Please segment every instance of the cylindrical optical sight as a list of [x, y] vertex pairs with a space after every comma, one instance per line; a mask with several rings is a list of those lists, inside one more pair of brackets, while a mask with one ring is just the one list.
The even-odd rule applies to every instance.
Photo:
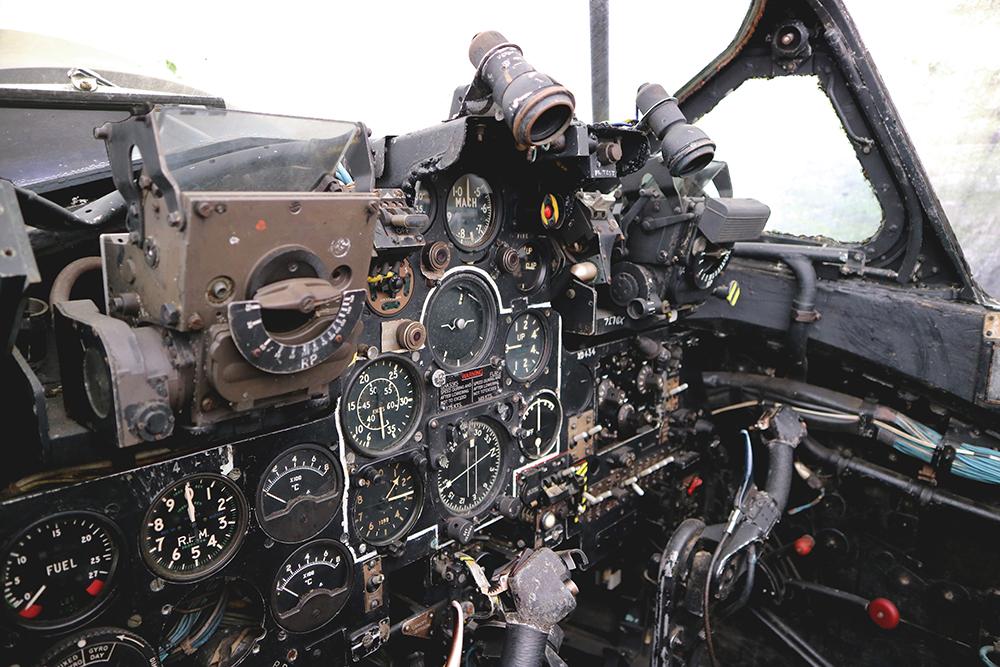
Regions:
[[494, 100], [500, 107], [517, 143], [522, 146], [547, 144], [562, 135], [571, 123], [576, 101], [570, 91], [534, 68], [524, 59], [520, 47], [507, 41], [503, 35], [492, 30], [476, 34], [471, 43], [469, 54], [470, 61], [477, 69], [477, 77], [491, 89]]
[[661, 142], [662, 160], [673, 176], [682, 177], [698, 172], [710, 163], [714, 158], [715, 144], [702, 130], [689, 123], [673, 97], [659, 84], [645, 83], [639, 89], [637, 95], [637, 105], [643, 116], [643, 121]]

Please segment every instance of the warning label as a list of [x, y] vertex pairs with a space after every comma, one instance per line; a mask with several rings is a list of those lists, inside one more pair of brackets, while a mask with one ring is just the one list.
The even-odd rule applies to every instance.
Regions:
[[483, 367], [457, 373], [447, 376], [445, 384], [439, 389], [439, 408], [444, 411], [468, 406], [497, 397], [502, 393], [502, 371], [492, 366]]

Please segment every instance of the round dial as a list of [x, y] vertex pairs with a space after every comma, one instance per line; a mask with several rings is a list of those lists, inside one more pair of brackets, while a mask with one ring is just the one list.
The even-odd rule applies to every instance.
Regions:
[[460, 248], [466, 250], [476, 250], [486, 245], [496, 233], [496, 214], [493, 190], [487, 181], [481, 177], [473, 174], [465, 174], [455, 181], [448, 194], [446, 205], [446, 221], [448, 231], [454, 243]]
[[247, 503], [238, 487], [228, 478], [214, 474], [197, 474], [179, 480], [161, 491], [147, 511], [140, 532], [140, 550], [148, 566], [155, 574], [169, 580], [188, 581], [206, 576], [222, 567], [235, 553], [242, 541], [247, 522]]
[[474, 419], [457, 426], [449, 437], [441, 464], [436, 473], [436, 486], [441, 501], [448, 510], [458, 514], [470, 513], [486, 505], [499, 491], [502, 485], [501, 475], [504, 467], [506, 441], [499, 426], [487, 419]]
[[508, 330], [505, 342], [505, 362], [508, 373], [516, 380], [524, 382], [532, 379], [541, 371], [545, 358], [548, 344], [545, 324], [541, 317], [531, 312], [525, 312], [515, 318]]
[[93, 665], [113, 665], [117, 667], [159, 667], [161, 663], [156, 651], [141, 637], [131, 632], [116, 627], [102, 627], [89, 629], [76, 633], [57, 642], [38, 661], [39, 667], [89, 667]]
[[413, 464], [405, 461], [382, 461], [364, 469], [358, 478], [352, 497], [352, 520], [356, 533], [364, 540], [375, 545], [389, 544], [403, 537], [415, 522], [420, 510], [423, 496], [421, 484]]
[[416, 212], [424, 214], [428, 216], [428, 223], [415, 231], [420, 233], [425, 233], [430, 227], [433, 221], [436, 210], [436, 202], [434, 192], [429, 184], [417, 181], [414, 187], [413, 208]]
[[318, 445], [304, 444], [293, 448], [281, 454], [271, 462], [261, 480], [257, 494], [257, 509], [260, 523], [265, 532], [277, 541], [288, 543], [301, 542], [313, 536], [329, 524], [339, 508], [342, 489], [342, 477], [340, 467], [328, 450]]
[[6, 610], [21, 625], [34, 628], [56, 628], [75, 622], [98, 608], [108, 598], [118, 566], [120, 550], [120, 533], [104, 516], [88, 512], [71, 512], [42, 519], [27, 528], [14, 538], [4, 553], [0, 574], [3, 584], [3, 599]]
[[417, 425], [421, 409], [421, 397], [417, 371], [408, 363], [397, 357], [385, 356], [370, 362], [360, 368], [351, 381], [341, 401], [342, 426], [350, 443], [364, 454], [375, 455], [384, 453], [398, 447], [410, 436]]
[[483, 357], [492, 341], [496, 320], [496, 303], [491, 291], [483, 281], [473, 276], [462, 276], [447, 281], [435, 291], [427, 310], [425, 324], [435, 360], [444, 368], [455, 369], [475, 363]]
[[270, 597], [272, 610], [279, 625], [292, 632], [304, 633], [317, 629], [332, 620], [341, 610], [349, 599], [352, 579], [351, 555], [342, 544], [333, 540], [317, 540], [298, 549], [283, 563], [274, 580]]
[[530, 459], [538, 459], [550, 453], [557, 444], [557, 439], [562, 423], [562, 410], [558, 398], [553, 392], [546, 390], [535, 395], [525, 408], [520, 421], [519, 444], [524, 455]]
[[84, 353], [83, 360], [83, 382], [86, 396], [92, 410], [98, 418], [103, 419], [108, 417], [114, 406], [111, 372], [104, 354], [97, 347], [88, 347]]
[[517, 248], [517, 268], [515, 272], [516, 286], [519, 291], [526, 293], [533, 291], [542, 283], [546, 276], [547, 261], [546, 254], [542, 247], [533, 242], [525, 242]]

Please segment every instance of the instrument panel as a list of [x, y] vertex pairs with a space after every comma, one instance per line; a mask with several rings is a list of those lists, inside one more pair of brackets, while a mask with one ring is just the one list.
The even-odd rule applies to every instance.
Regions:
[[[73, 640], [140, 660], [225, 667], [278, 655], [284, 662], [344, 664], [361, 660], [400, 634], [408, 599], [469, 583], [462, 550], [477, 551], [483, 540], [506, 539], [506, 549], [576, 540], [607, 543], [611, 530], [647, 469], [667, 466], [667, 420], [662, 405], [678, 370], [635, 349], [629, 330], [592, 348], [566, 327], [598, 326], [607, 288], [590, 285], [617, 232], [599, 216], [623, 213], [600, 208], [616, 166], [596, 166], [585, 132], [567, 150], [572, 166], [526, 161], [501, 120], [462, 119], [463, 149], [431, 167], [399, 137], [367, 194], [340, 183], [353, 225], [372, 235], [371, 251], [359, 252], [352, 237], [310, 238], [310, 250], [264, 247], [242, 282], [220, 274], [198, 293], [212, 305], [215, 322], [158, 333], [170, 354], [205, 366], [181, 399], [170, 398], [191, 374], [167, 377], [159, 394], [175, 402], [137, 418], [118, 442], [198, 443], [189, 449], [137, 460], [116, 472], [3, 501], [0, 511], [5, 617], [0, 640], [20, 664], [35, 664], [43, 646], [55, 646], [45, 665], [71, 660]], [[80, 358], [93, 412], [112, 420], [118, 382], [93, 346]], [[644, 468], [630, 477], [607, 473], [602, 450], [625, 441], [645, 451]], [[611, 362], [613, 345], [626, 360], [614, 374], [593, 366]], [[190, 417], [183, 434], [160, 438], [162, 423], [177, 430]], [[605, 231], [604, 241], [581, 231], [583, 224]], [[264, 235], [272, 224], [260, 217], [251, 228]], [[207, 216], [223, 215], [222, 205], [197, 209]], [[567, 309], [557, 303], [569, 293], [580, 299]], [[281, 214], [300, 209], [320, 214], [295, 200]], [[81, 311], [66, 311], [79, 321], [89, 321]]]

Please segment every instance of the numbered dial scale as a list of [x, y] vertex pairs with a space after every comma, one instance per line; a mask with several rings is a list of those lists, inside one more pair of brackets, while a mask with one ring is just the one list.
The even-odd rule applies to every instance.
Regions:
[[287, 543], [301, 542], [312, 537], [329, 524], [339, 508], [343, 485], [341, 468], [329, 450], [314, 444], [304, 444], [283, 452], [267, 468], [261, 480], [257, 494], [257, 512], [262, 527], [273, 539]]
[[341, 413], [342, 427], [350, 444], [363, 453], [374, 456], [396, 449], [406, 441], [416, 428], [422, 407], [422, 387], [417, 370], [408, 362], [398, 357], [385, 356], [363, 365], [352, 379], [341, 400]]
[[97, 609], [108, 597], [118, 568], [121, 540], [119, 531], [109, 520], [98, 514], [87, 512], [70, 512], [45, 518], [29, 526], [12, 540], [4, 553], [2, 565], [3, 599], [5, 610], [22, 626], [34, 628], [56, 628], [74, 623]]
[[465, 174], [456, 179], [447, 196], [445, 214], [447, 230], [453, 242], [461, 249], [471, 251], [484, 247], [492, 240], [498, 229], [495, 196], [492, 188], [485, 179], [474, 174]]
[[450, 511], [457, 514], [469, 514], [487, 505], [500, 491], [506, 456], [507, 438], [501, 426], [487, 418], [478, 418], [460, 424], [453, 429], [448, 439], [441, 462], [436, 472], [435, 485], [442, 504]]
[[540, 316], [531, 312], [526, 312], [516, 316], [509, 328], [506, 336], [504, 351], [507, 371], [513, 379], [523, 382], [531, 380], [541, 372], [548, 350], [548, 341], [546, 325]]
[[491, 290], [483, 280], [476, 276], [466, 274], [453, 277], [445, 281], [433, 294], [425, 315], [425, 321], [432, 352], [438, 364], [447, 369], [452, 370], [471, 365], [482, 359], [492, 342], [496, 326], [497, 310], [496, 301]]
[[423, 486], [412, 463], [401, 460], [380, 462], [363, 469], [357, 479], [357, 485], [352, 494], [351, 518], [355, 531], [361, 539], [376, 546], [392, 543], [404, 537], [418, 517], [423, 499]]
[[562, 410], [559, 400], [553, 391], [543, 390], [534, 396], [528, 403], [522, 412], [519, 427], [518, 442], [522, 452], [528, 459], [539, 459], [552, 452], [557, 444], [559, 432], [562, 424]]
[[201, 578], [216, 571], [232, 558], [242, 541], [246, 529], [248, 512], [246, 500], [238, 488], [230, 479], [217, 474], [203, 473], [183, 478], [164, 489], [154, 500], [146, 514], [140, 532], [140, 550], [147, 565], [156, 575], [173, 581], [189, 581]]
[[351, 556], [342, 544], [333, 540], [317, 540], [298, 549], [283, 563], [273, 582], [270, 599], [271, 607], [277, 622], [288, 631], [299, 633], [310, 632], [330, 622], [343, 608], [349, 598], [352, 578]]

